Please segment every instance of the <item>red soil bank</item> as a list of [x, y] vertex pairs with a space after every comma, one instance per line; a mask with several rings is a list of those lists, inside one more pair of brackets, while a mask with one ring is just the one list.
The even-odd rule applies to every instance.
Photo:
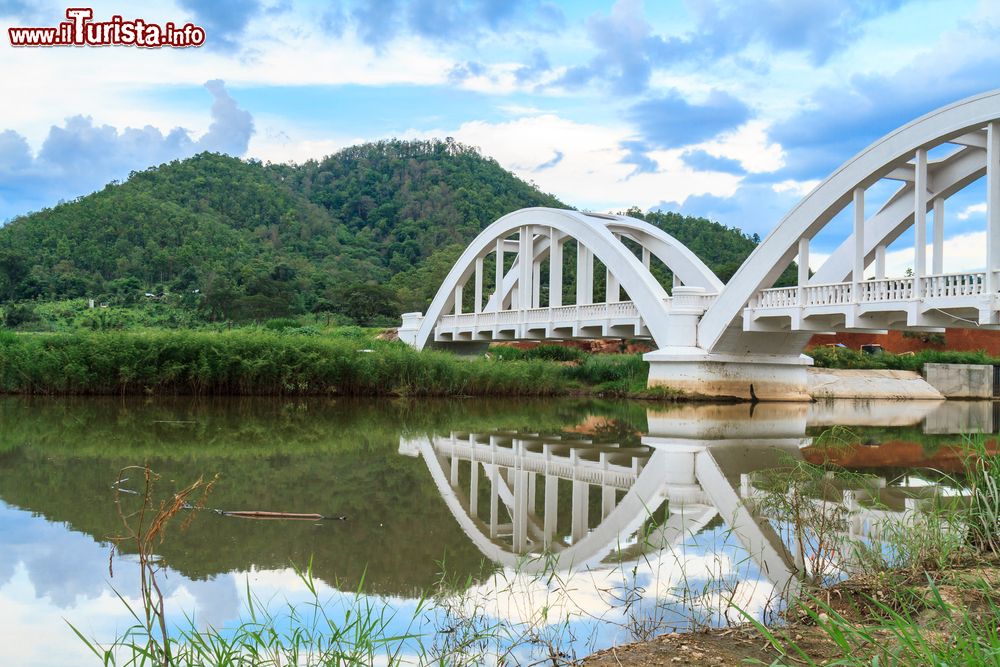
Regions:
[[932, 335], [915, 333], [904, 336], [903, 332], [891, 331], [885, 334], [843, 333], [814, 335], [809, 342], [809, 347], [839, 343], [855, 350], [866, 344], [877, 344], [882, 346], [885, 351], [894, 353], [915, 352], [926, 350], [974, 351], [983, 350], [992, 355], [1000, 355], [1000, 331], [989, 331], [970, 329], [947, 329], [944, 335], [944, 343], [934, 343]]
[[[843, 450], [832, 451], [827, 448], [811, 446], [802, 450], [803, 457], [807, 462], [815, 464], [831, 463], [845, 468], [854, 469], [900, 467], [905, 468], [930, 468], [946, 472], [955, 472], [963, 470], [963, 461], [967, 455], [962, 448], [962, 438], [956, 435], [954, 446], [943, 446], [932, 454], [928, 454], [920, 443], [899, 441], [887, 441], [875, 446], [853, 445]], [[987, 451], [994, 456], [998, 453], [998, 443], [990, 440], [987, 444]]]
[[[1000, 356], [1000, 331], [989, 331], [970, 329], [947, 329], [944, 335], [944, 343], [936, 343], [932, 334], [913, 333], [907, 336], [897, 330], [884, 334], [844, 333], [815, 335], [810, 339], [808, 347], [837, 344], [842, 344], [854, 350], [859, 350], [863, 344], [880, 344], [885, 351], [894, 353], [913, 352], [925, 350], [975, 351], [983, 350], [992, 356]], [[573, 347], [594, 353], [644, 353], [654, 348], [646, 341], [627, 341], [616, 339], [603, 340], [547, 341], [543, 344]], [[537, 346], [539, 342], [505, 342], [496, 344], [525, 349]]]

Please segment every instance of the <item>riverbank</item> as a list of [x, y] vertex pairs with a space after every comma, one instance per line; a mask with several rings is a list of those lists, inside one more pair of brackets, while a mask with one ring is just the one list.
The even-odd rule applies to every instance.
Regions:
[[447, 352], [413, 350], [403, 343], [377, 340], [364, 333], [342, 337], [280, 333], [261, 329], [242, 329], [225, 332], [152, 330], [143, 332], [84, 332], [57, 334], [0, 333], [0, 392], [18, 394], [108, 395], [325, 395], [348, 396], [554, 396], [587, 395], [666, 399], [678, 398], [676, 391], [645, 389], [648, 365], [637, 355], [584, 355], [563, 358], [543, 349], [537, 352], [507, 351], [480, 358], [462, 358]]
[[588, 657], [582, 664], [591, 667], [645, 666], [671, 664], [705, 667], [742, 664], [805, 665], [834, 664], [856, 666], [880, 664], [895, 665], [996, 665], [1000, 659], [1000, 563], [994, 562], [955, 568], [918, 576], [895, 573], [854, 578], [816, 592], [793, 608], [794, 622], [768, 629], [753, 624], [689, 633], [668, 633], [651, 640], [603, 650]]
[[[663, 387], [647, 389], [648, 365], [639, 353], [597, 354], [569, 346], [543, 345], [527, 348], [496, 346], [481, 357], [460, 357], [448, 351], [417, 351], [397, 341], [379, 339], [377, 330], [346, 327], [317, 331], [307, 329], [277, 330], [264, 327], [245, 327], [227, 331], [154, 329], [130, 331], [79, 331], [59, 333], [0, 332], [0, 393], [60, 395], [179, 395], [474, 396], [590, 396], [661, 400], [697, 400], [704, 398]], [[810, 394], [815, 398], [942, 398], [915, 373], [926, 363], [941, 361], [984, 364], [995, 361], [981, 353], [922, 353], [918, 355], [866, 355], [839, 348], [810, 349], [817, 366], [810, 369]]]
[[920, 372], [927, 363], [990, 365], [1000, 364], [1000, 357], [991, 356], [984, 351], [965, 351], [931, 350], [898, 354], [883, 352], [870, 354], [844, 347], [828, 346], [820, 346], [807, 349], [804, 353], [813, 358], [815, 367], [822, 368], [867, 370], [872, 369], [879, 369]]
[[[596, 653], [583, 662], [589, 666], [676, 664], [704, 666], [742, 663], [864, 666], [879, 665], [1000, 665], [1000, 463], [983, 436], [967, 436], [953, 454], [961, 457], [961, 472], [941, 478], [956, 488], [953, 494], [915, 495], [907, 501], [912, 513], [901, 521], [859, 526], [849, 510], [813, 502], [818, 491], [839, 475], [843, 481], [863, 482], [863, 476], [825, 460], [822, 465], [803, 463], [758, 474], [762, 493], [744, 502], [790, 528], [800, 553], [806, 554], [799, 572], [801, 587], [774, 623], [767, 623], [742, 610], [735, 626], [685, 634], [672, 634]], [[878, 487], [843, 490], [846, 504], [853, 507], [860, 497], [879, 505]], [[839, 436], [833, 431], [814, 442], [834, 459], [844, 448]], [[838, 529], [854, 524], [853, 535], [838, 536]], [[730, 603], [739, 598], [739, 590], [729, 592]]]

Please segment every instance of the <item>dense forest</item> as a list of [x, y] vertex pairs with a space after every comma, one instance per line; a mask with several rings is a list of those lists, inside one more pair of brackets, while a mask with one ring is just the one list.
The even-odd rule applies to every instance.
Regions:
[[[15, 219], [0, 229], [0, 302], [49, 301], [83, 297], [123, 305], [166, 295], [208, 320], [250, 321], [314, 312], [336, 313], [359, 324], [395, 320], [400, 311], [424, 309], [461, 249], [485, 226], [506, 213], [526, 206], [566, 206], [471, 148], [449, 139], [442, 141], [386, 141], [351, 147], [325, 158], [299, 164], [266, 164], [207, 153], [133, 174], [125, 183], [111, 183], [98, 193]], [[726, 281], [760, 240], [708, 220], [630, 210], [683, 241]]]

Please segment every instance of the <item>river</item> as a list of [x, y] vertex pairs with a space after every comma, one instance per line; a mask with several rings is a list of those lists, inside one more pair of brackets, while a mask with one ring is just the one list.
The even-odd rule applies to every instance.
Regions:
[[[959, 469], [963, 432], [995, 432], [1000, 424], [992, 403], [923, 401], [790, 404], [675, 405], [591, 400], [348, 400], [35, 398], [0, 397], [0, 665], [97, 665], [69, 624], [100, 642], [110, 642], [133, 622], [121, 598], [138, 606], [138, 563], [127, 544], [111, 557], [111, 540], [123, 530], [112, 486], [124, 467], [149, 465], [167, 494], [197, 479], [220, 475], [202, 511], [185, 530], [173, 524], [157, 549], [165, 566], [162, 582], [169, 617], [179, 624], [189, 615], [197, 627], [232, 628], [246, 613], [248, 590], [258, 605], [306, 604], [313, 596], [295, 569], [311, 566], [320, 597], [335, 619], [360, 604], [393, 610], [384, 631], [401, 635], [417, 627], [436, 652], [453, 640], [457, 619], [506, 630], [483, 650], [526, 664], [555, 650], [570, 658], [661, 632], [740, 620], [733, 603], [749, 614], [769, 621], [782, 594], [795, 586], [794, 571], [815, 554], [789, 540], [781, 518], [753, 515], [745, 501], [761, 491], [754, 484], [759, 470], [831, 461], [865, 476], [859, 488], [831, 479], [816, 499], [846, 508], [843, 529], [853, 539], [872, 541], [876, 521], [907, 516], [929, 497], [961, 493], [951, 475]], [[345, 520], [263, 521], [224, 515], [233, 509], [315, 513]], [[421, 603], [421, 593], [438, 589], [441, 581], [466, 583], [461, 594], [443, 606]], [[142, 470], [132, 469], [118, 496], [126, 506], [142, 486]]]

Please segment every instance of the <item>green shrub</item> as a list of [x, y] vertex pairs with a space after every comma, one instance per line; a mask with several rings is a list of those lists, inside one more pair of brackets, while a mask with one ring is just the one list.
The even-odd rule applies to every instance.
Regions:
[[15, 328], [28, 323], [37, 322], [39, 318], [33, 307], [26, 304], [10, 305], [5, 309], [4, 320], [4, 325], [10, 328]]
[[302, 326], [298, 319], [283, 317], [281, 318], [274, 318], [267, 320], [264, 324], [264, 328], [275, 331], [283, 331], [287, 329], [294, 329]]
[[878, 354], [868, 354], [842, 347], [820, 346], [809, 349], [806, 353], [813, 358], [816, 367], [825, 368], [854, 369], [882, 369], [922, 371], [924, 364], [931, 363], [980, 364], [989, 365], [1000, 364], [1000, 358], [991, 357], [983, 351], [964, 351], [926, 350], [911, 354], [896, 354], [885, 352]]
[[553, 361], [579, 361], [590, 355], [579, 348], [549, 344], [544, 344], [539, 346], [523, 349], [505, 345], [494, 347], [491, 353], [497, 358], [505, 361], [516, 360], [526, 360], [537, 359]]

